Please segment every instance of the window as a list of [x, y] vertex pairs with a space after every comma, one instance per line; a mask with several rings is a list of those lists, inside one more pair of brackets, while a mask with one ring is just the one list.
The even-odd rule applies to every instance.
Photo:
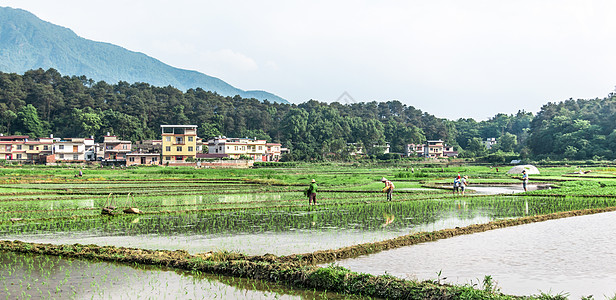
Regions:
[[258, 150], [262, 150], [262, 146], [258, 146]]
[[60, 145], [59, 144], [58, 149], [63, 150], [64, 149], [64, 145]]
[[168, 160], [166, 161], [170, 160], [170, 156], [165, 156], [165, 160]]
[[43, 145], [43, 150], [49, 150], [47, 145], [45, 145], [44, 147]]
[[22, 155], [20, 154], [16, 154], [16, 159], [18, 159], [18, 160], [22, 158]]
[[130, 162], [134, 162], [135, 160], [135, 158], [134, 157], [130, 157], [129, 160]]
[[60, 154], [59, 157], [60, 159], [64, 159], [64, 154]]
[[152, 161], [151, 159], [152, 162], [157, 162], [158, 158], [156, 157], [152, 157]]
[[22, 146], [21, 145], [17, 145], [16, 148], [16, 150], [22, 150]]
[[171, 137], [170, 136], [166, 136], [165, 139], [168, 143], [169, 142], [171, 141]]
[[34, 146], [32, 145], [30, 145], [29, 148], [29, 150], [34, 150]]
[[193, 137], [192, 136], [188, 136], [190, 137], [187, 137], [189, 142], [192, 142], [193, 141]]
[[127, 145], [125, 143], [122, 148], [125, 149], [127, 149]]
[[188, 151], [191, 152], [193, 151], [193, 147], [192, 146], [188, 146]]
[[238, 150], [238, 146], [235, 146], [235, 150], [237, 151]]
[[182, 137], [176, 137], [176, 144], [183, 144], [183, 141]]
[[182, 146], [177, 146], [177, 151], [180, 152], [182, 151]]
[[79, 156], [77, 155], [73, 155], [73, 160], [78, 160], [79, 158]]
[[171, 151], [171, 147], [170, 146], [166, 146], [165, 149], [166, 152], [170, 152]]

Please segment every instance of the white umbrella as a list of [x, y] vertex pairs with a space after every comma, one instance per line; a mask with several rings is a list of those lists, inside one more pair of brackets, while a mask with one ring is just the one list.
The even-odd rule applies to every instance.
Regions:
[[540, 174], [539, 170], [534, 166], [532, 165], [519, 165], [511, 168], [507, 173], [508, 174], [521, 174], [522, 172], [522, 170], [526, 170], [526, 173], [529, 174]]

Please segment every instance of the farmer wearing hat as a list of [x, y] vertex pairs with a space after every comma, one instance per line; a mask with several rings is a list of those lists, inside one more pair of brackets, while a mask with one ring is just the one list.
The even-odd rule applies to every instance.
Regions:
[[522, 174], [523, 188], [526, 193], [527, 190], [527, 185], [529, 178], [527, 173], [526, 170], [522, 170]]
[[385, 178], [384, 176], [381, 180], [385, 185], [384, 189], [383, 187], [383, 192], [386, 193], [387, 193], [387, 201], [391, 201], [392, 199], [392, 194], [395, 187], [393, 183]]
[[316, 180], [314, 179], [312, 179], [311, 183], [307, 189], [305, 190], [305, 194], [308, 198], [309, 202], [309, 205], [313, 205], [312, 204], [316, 205], [316, 197], [317, 187]]

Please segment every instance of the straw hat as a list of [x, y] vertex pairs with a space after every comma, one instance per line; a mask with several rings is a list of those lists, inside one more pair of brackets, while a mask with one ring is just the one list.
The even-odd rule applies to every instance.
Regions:
[[381, 181], [384, 182], [388, 180], [384, 177], [382, 177]]
[[314, 179], [313, 178], [311, 182], [314, 183], [317, 181]]

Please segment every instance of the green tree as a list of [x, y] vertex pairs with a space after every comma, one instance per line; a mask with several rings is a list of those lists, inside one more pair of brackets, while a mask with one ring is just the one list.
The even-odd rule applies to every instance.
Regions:
[[76, 136], [83, 136], [87, 137], [90, 136], [94, 136], [100, 133], [100, 130], [103, 124], [100, 113], [95, 111], [90, 108], [87, 108], [83, 110], [75, 108], [73, 109], [72, 118], [77, 130]]
[[199, 136], [206, 140], [217, 136], [221, 136], [222, 134], [218, 127], [218, 125], [213, 123], [205, 122], [206, 123], [202, 123], [198, 130], [200, 132]]
[[32, 138], [36, 138], [41, 137], [47, 135], [47, 130], [44, 122], [40, 121], [38, 116], [37, 109], [33, 105], [29, 104], [22, 107], [17, 114], [18, 126], [18, 130], [24, 134], [28, 135]]
[[471, 156], [474, 157], [481, 157], [486, 155], [487, 153], [487, 149], [485, 145], [480, 138], [472, 138], [467, 141], [468, 146], [465, 152], [466, 154]]
[[513, 134], [506, 132], [501, 137], [497, 139], [497, 143], [491, 148], [492, 152], [502, 151], [505, 152], [513, 152], [515, 148], [516, 150], [517, 144], [517, 137]]
[[[2, 110], [1, 117], [2, 115], [2, 122], [6, 129], [6, 133], [9, 134], [11, 133], [11, 124], [16, 120], [18, 116], [13, 111], [6, 109], [8, 110]], [[4, 103], [1, 104], [4, 105]]]

